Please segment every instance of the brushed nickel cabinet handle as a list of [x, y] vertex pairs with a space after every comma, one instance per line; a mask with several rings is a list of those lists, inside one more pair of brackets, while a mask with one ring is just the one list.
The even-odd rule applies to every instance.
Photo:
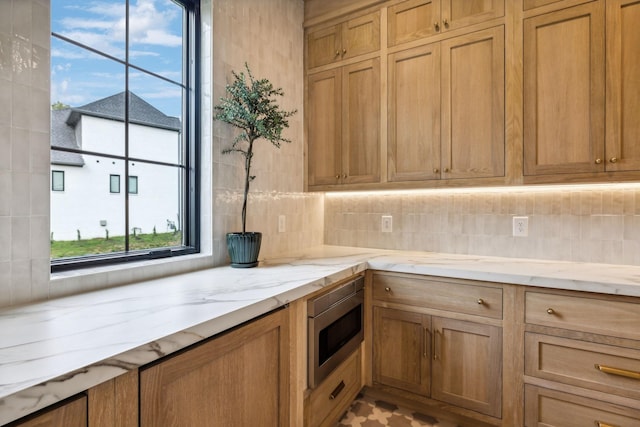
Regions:
[[607, 366], [598, 364], [594, 364], [595, 368], [604, 373], [614, 375], [620, 376], [633, 379], [640, 380], [640, 372], [623, 369]]
[[331, 393], [329, 396], [330, 401], [331, 400], [334, 400], [341, 392], [344, 389], [345, 385], [344, 381], [341, 381], [338, 385]]
[[423, 347], [423, 357], [426, 358], [428, 357], [428, 345], [430, 332], [429, 328], [424, 328], [424, 333], [423, 340], [424, 338]]
[[434, 332], [434, 337], [433, 342], [434, 340], [433, 349], [433, 359], [436, 360], [441, 359], [442, 334], [439, 330], [435, 329]]

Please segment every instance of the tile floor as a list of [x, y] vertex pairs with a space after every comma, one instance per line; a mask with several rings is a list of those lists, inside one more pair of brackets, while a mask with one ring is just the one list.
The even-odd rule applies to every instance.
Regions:
[[400, 407], [382, 400], [377, 400], [360, 393], [345, 414], [335, 427], [377, 427], [381, 426], [400, 427], [456, 427], [456, 424], [451, 422], [437, 419], [431, 416]]

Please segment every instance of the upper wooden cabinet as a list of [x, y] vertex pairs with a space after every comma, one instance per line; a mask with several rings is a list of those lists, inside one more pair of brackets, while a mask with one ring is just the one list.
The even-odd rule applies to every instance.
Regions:
[[543, 175], [629, 171], [640, 171], [640, 123], [637, 119], [637, 113], [640, 108], [640, 81], [636, 78], [640, 64], [640, 35], [636, 29], [640, 18], [640, 1], [607, 0], [589, 3], [530, 18], [524, 21], [524, 175]]
[[336, 62], [379, 50], [380, 46], [380, 11], [355, 18], [327, 27], [307, 31], [307, 68], [312, 68]]
[[602, 2], [595, 2], [526, 19], [524, 25], [524, 175], [588, 172], [604, 171], [604, 11]]
[[309, 75], [308, 80], [307, 126], [308, 166], [308, 183], [310, 188], [338, 184], [353, 184], [379, 182], [380, 178], [380, 62], [379, 58], [372, 59]]
[[504, 27], [499, 27], [475, 32], [439, 42], [391, 54], [388, 61], [388, 181], [401, 181], [493, 177], [504, 175]]
[[504, 0], [408, 0], [388, 7], [388, 47], [447, 31], [460, 28], [499, 17], [504, 16]]
[[607, 171], [617, 171], [640, 170], [640, 121], [638, 117], [640, 110], [640, 80], [637, 75], [640, 68], [640, 32], [637, 27], [640, 23], [640, 0], [606, 0], [606, 62], [607, 66], [606, 71], [607, 80], [606, 85], [606, 133], [605, 162]]

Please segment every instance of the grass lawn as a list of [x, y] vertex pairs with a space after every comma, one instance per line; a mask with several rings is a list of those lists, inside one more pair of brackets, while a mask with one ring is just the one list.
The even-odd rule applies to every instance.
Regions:
[[[103, 238], [99, 238], [65, 241], [51, 241], [51, 258], [53, 259], [69, 257], [120, 252], [124, 251], [125, 246], [124, 242], [125, 240], [124, 236], [114, 236], [107, 239]], [[135, 250], [176, 246], [182, 245], [182, 236], [181, 232], [171, 233], [144, 234], [140, 234], [136, 236], [130, 236], [130, 250]]]

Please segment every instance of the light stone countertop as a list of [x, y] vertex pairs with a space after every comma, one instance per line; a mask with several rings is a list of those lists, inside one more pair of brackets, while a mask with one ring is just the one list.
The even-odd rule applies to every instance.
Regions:
[[251, 269], [215, 268], [27, 305], [0, 310], [0, 425], [14, 420], [251, 319], [356, 273], [371, 269], [602, 293], [640, 297], [640, 266], [594, 264], [370, 249], [330, 246], [320, 246], [291, 257], [262, 261], [259, 267]]

